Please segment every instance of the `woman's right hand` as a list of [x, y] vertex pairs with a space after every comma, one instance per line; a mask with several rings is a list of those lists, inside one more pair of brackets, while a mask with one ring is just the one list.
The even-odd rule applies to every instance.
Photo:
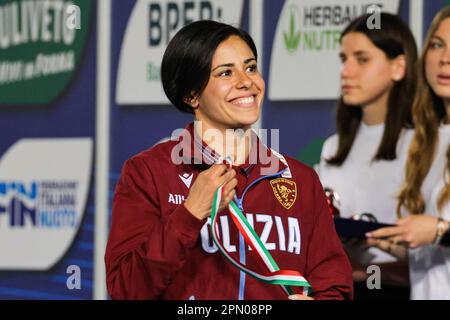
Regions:
[[189, 195], [188, 196], [184, 203], [187, 210], [198, 219], [202, 220], [211, 215], [213, 198], [216, 191], [223, 183], [224, 185], [222, 197], [219, 207], [219, 212], [226, 208], [235, 195], [235, 188], [237, 184], [236, 174], [235, 170], [230, 168], [224, 164], [215, 164], [208, 169], [200, 173], [190, 189]]

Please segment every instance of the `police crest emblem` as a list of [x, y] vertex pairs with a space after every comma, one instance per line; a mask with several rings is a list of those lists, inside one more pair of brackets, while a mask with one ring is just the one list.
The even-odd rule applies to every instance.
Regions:
[[291, 180], [283, 178], [276, 178], [278, 179], [271, 180], [270, 183], [273, 190], [275, 196], [282, 206], [288, 210], [292, 207], [296, 200], [297, 196], [297, 187], [295, 182]]

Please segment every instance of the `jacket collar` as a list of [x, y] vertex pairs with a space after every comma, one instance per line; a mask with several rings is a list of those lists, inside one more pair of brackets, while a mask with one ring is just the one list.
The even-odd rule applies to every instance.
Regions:
[[[257, 175], [272, 175], [284, 170], [283, 176], [288, 177], [290, 176], [289, 168], [286, 161], [283, 156], [268, 147], [261, 141], [256, 133], [252, 130], [252, 146], [245, 163], [235, 168], [240, 168], [248, 175], [255, 170], [259, 171]], [[184, 164], [206, 166], [210, 166], [216, 163], [227, 163], [223, 156], [208, 146], [198, 135], [194, 129], [194, 122], [190, 122], [180, 135], [178, 147]]]

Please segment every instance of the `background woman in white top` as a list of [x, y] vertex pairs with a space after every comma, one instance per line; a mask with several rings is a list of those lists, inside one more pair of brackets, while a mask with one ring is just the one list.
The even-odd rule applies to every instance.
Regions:
[[[351, 22], [341, 35], [341, 98], [337, 111], [337, 134], [328, 138], [323, 147], [319, 172], [323, 186], [333, 189], [340, 197], [340, 213], [343, 218], [366, 212], [372, 213], [380, 222], [396, 223], [396, 197], [403, 179], [402, 174], [408, 146], [412, 133], [408, 136], [406, 128], [411, 126], [411, 109], [416, 79], [415, 64], [417, 60], [417, 50], [414, 38], [408, 26], [397, 16], [386, 13], [381, 13], [381, 29], [368, 29], [367, 24], [368, 15], [364, 15]], [[381, 264], [383, 289], [387, 283], [408, 285], [408, 270], [405, 261], [401, 267], [394, 257], [376, 248], [367, 249], [364, 242], [357, 245], [346, 246], [353, 265], [355, 285], [355, 299], [366, 298], [366, 266], [373, 264]], [[403, 294], [406, 299], [409, 293], [407, 289]], [[399, 297], [398, 292], [393, 295]]]
[[450, 9], [448, 5], [438, 13], [431, 24], [424, 46], [424, 52], [420, 61], [418, 87], [413, 109], [413, 116], [415, 127], [415, 134], [410, 148], [406, 167], [405, 182], [400, 194], [398, 210], [404, 217], [398, 221], [397, 227], [380, 229], [368, 235], [377, 239], [388, 238], [382, 241], [368, 239], [372, 244], [401, 256], [401, 251], [397, 244], [409, 246], [409, 256], [412, 299], [450, 299], [450, 248], [441, 246], [440, 241], [444, 233], [448, 232], [450, 217], [450, 65]]

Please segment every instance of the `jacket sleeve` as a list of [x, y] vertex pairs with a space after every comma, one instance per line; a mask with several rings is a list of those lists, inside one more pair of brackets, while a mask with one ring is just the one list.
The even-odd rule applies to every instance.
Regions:
[[353, 293], [352, 269], [335, 229], [333, 218], [329, 211], [324, 192], [319, 180], [314, 172], [314, 210], [315, 220], [308, 247], [306, 272], [305, 277], [309, 281], [313, 288], [313, 297], [317, 299], [353, 299]]
[[182, 203], [169, 215], [162, 216], [155, 182], [151, 170], [142, 158], [136, 157], [127, 161], [122, 170], [121, 176], [116, 187], [112, 208], [112, 222], [105, 256], [107, 289], [112, 299], [157, 299], [170, 283], [176, 273], [181, 269], [198, 238], [200, 230], [204, 223], [193, 216]]

